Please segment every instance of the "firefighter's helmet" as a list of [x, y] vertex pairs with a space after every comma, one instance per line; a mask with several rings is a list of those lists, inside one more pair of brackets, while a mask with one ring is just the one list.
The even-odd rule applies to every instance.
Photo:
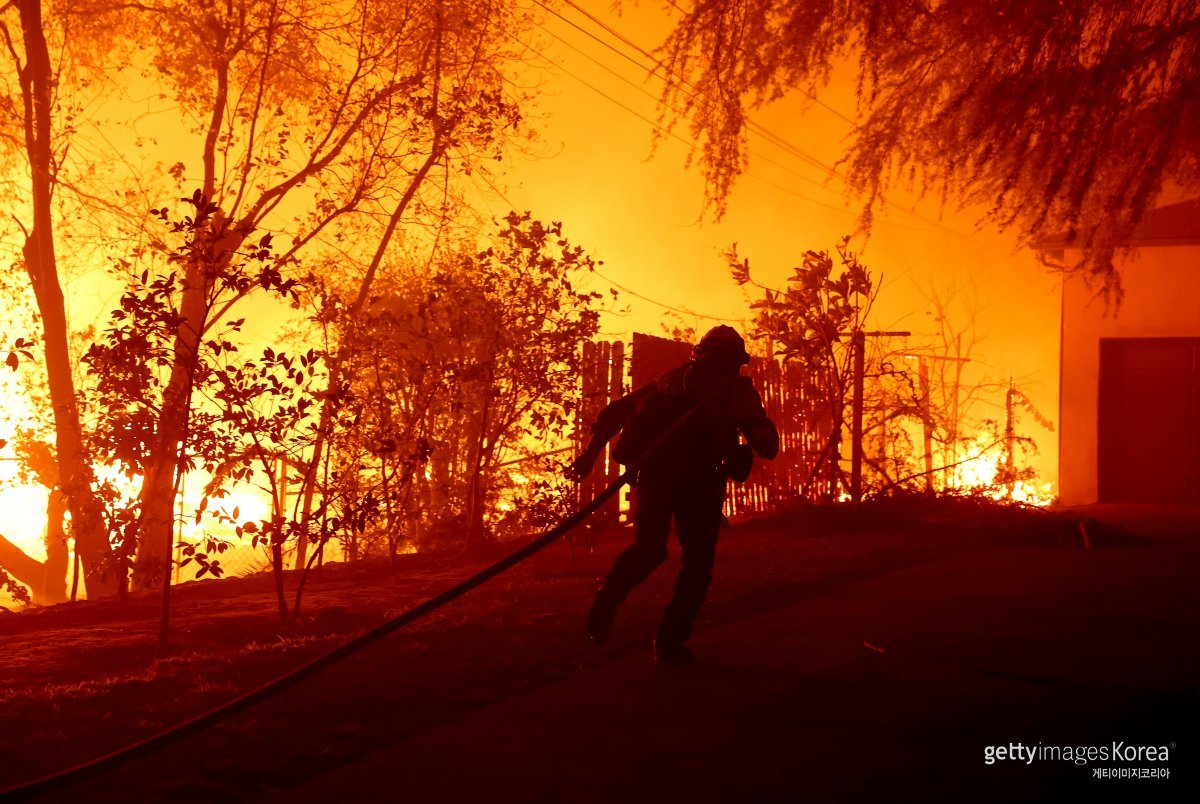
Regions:
[[738, 367], [749, 363], [750, 358], [746, 350], [744, 340], [736, 330], [726, 325], [719, 325], [709, 330], [692, 350], [692, 357], [694, 361]]

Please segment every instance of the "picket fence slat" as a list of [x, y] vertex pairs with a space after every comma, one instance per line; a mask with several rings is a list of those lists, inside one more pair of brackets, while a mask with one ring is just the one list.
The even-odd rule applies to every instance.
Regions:
[[[745, 484], [730, 484], [725, 513], [731, 521], [768, 513], [783, 504], [798, 500], [801, 491], [807, 483], [809, 501], [829, 501], [836, 493], [837, 455], [825, 462], [816, 478], [809, 478], [829, 440], [832, 419], [812, 381], [798, 364], [782, 364], [775, 358], [754, 357], [746, 370], [762, 397], [765, 409], [780, 430], [781, 452], [774, 461], [756, 461], [750, 477]], [[581, 398], [575, 429], [575, 446], [579, 450], [587, 440], [590, 424], [608, 403], [687, 360], [691, 349], [689, 344], [635, 332], [628, 355], [623, 341], [603, 341], [584, 344]], [[620, 474], [621, 468], [611, 460], [609, 445], [592, 475], [579, 486], [579, 503], [587, 503]], [[602, 517], [610, 523], [631, 517], [632, 505], [627, 497], [624, 506], [616, 498], [603, 510]]]

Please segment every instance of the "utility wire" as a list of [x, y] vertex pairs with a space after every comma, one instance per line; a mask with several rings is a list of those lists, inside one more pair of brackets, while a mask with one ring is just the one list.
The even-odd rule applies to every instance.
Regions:
[[[835, 169], [754, 120], [746, 120], [746, 127], [805, 162], [818, 168], [831, 177], [847, 183], [846, 178]], [[649, 71], [656, 74], [659, 61], [655, 56], [571, 0], [563, 0], [570, 6], [656, 66]], [[804, 94], [817, 103], [853, 126], [853, 120], [832, 107], [818, 100], [814, 94], [806, 90], [800, 89]], [[693, 98], [699, 92], [699, 88], [683, 76], [679, 76], [680, 81], [691, 90]], [[598, 38], [592, 37], [607, 47], [612, 47]], [[640, 63], [623, 53], [621, 54], [635, 63]], [[682, 12], [680, 6], [674, 6], [678, 10]], [[647, 69], [645, 65], [641, 64], [642, 69]], [[533, 0], [540, 4], [540, 0]]]
[[[660, 123], [648, 117], [569, 70], [555, 63], [534, 48], [523, 41], [514, 37], [515, 41], [538, 58], [567, 75], [612, 103], [646, 123], [662, 134], [683, 144], [693, 153], [699, 149], [697, 145], [664, 126]], [[747, 170], [745, 174], [809, 203], [847, 215], [854, 215], [849, 210], [809, 197], [786, 186], [772, 181]]]
[[696, 312], [688, 309], [671, 305], [636, 292], [612, 279], [599, 271], [592, 270], [596, 275], [617, 289], [655, 305], [674, 312], [703, 319], [729, 323], [745, 323], [745, 318], [732, 318], [715, 316]]
[[[662, 134], [678, 141], [694, 153], [698, 146], [634, 109], [573, 72], [550, 60], [546, 55], [514, 35], [514, 41], [543, 62], [562, 72], [607, 100], [651, 126]], [[645, 295], [617, 282], [599, 271], [593, 272], [614, 287], [630, 295], [667, 310], [696, 318], [729, 323], [744, 323], [745, 319], [715, 316], [672, 305]], [[654, 95], [540, 24], [535, 22], [539, 28], [560, 43], [579, 53], [609, 73], [651, 98], [657, 100]], [[747, 171], [747, 175], [779, 190], [816, 205], [844, 214], [853, 214], [844, 208], [835, 206], [804, 195], [786, 186]], [[645, 69], [645, 65], [600, 39], [593, 34], [537, 0], [531, 1], [599, 43], [625, 58], [640, 69]], [[755, 155], [802, 179], [823, 187], [824, 185], [756, 152]], [[493, 192], [512, 208], [516, 208], [503, 192], [486, 176], [480, 176]], [[591, 19], [596, 19], [571, 3], [575, 7]], [[634, 44], [628, 43], [640, 52], [646, 52]], [[909, 229], [893, 222], [891, 225]], [[596, 22], [611, 31], [605, 24]], [[625, 41], [618, 33], [612, 33]]]
[[[648, 90], [577, 46], [569, 42], [536, 21], [535, 25], [558, 42], [576, 52], [613, 76], [632, 87], [642, 94], [657, 102], [662, 99]], [[769, 163], [798, 178], [822, 189], [827, 189], [827, 184], [797, 171], [757, 151], [750, 149], [751, 155], [760, 160]], [[670, 107], [675, 113], [681, 113], [676, 107]], [[559, 69], [566, 71], [559, 65], [554, 65]], [[842, 209], [841, 211], [851, 214], [848, 210]], [[660, 131], [666, 132], [656, 124]]]
[[[657, 74], [658, 63], [653, 55], [587, 11], [571, 0], [563, 0], [566, 4], [652, 62], [651, 67], [546, 5], [542, 0], [530, 0], [535, 4], [621, 57], [652, 74]], [[747, 120], [746, 125], [748, 129], [762, 136], [786, 151], [848, 185], [848, 180], [844, 175], [774, 132], [751, 120]], [[914, 210], [898, 207], [898, 212], [956, 237], [970, 239], [970, 235], [956, 230], [939, 221], [929, 218]], [[696, 93], [700, 89], [681, 76], [680, 81]], [[840, 117], [853, 123], [847, 116], [822, 103], [828, 109]], [[667, 128], [657, 123], [652, 123], [658, 130], [666, 132]], [[811, 98], [817, 100], [811, 93], [801, 90]], [[682, 11], [680, 7], [672, 3], [676, 9]], [[880, 196], [885, 203], [886, 197]]]
[[[555, 10], [550, 8], [541, 0], [530, 0], [534, 3], [581, 32], [606, 48], [647, 72], [657, 74], [659, 64], [654, 55], [620, 33], [571, 0], [563, 1], [618, 40], [650, 62], [651, 66], [620, 49]], [[747, 127], [763, 136], [789, 152], [833, 177], [846, 181], [835, 169], [755, 121], [747, 121]], [[681, 76], [680, 81], [695, 94], [700, 90], [692, 83]], [[854, 124], [848, 117], [828, 107], [842, 118]]]
[[[796, 88], [816, 104], [853, 127], [857, 124], [854, 119], [827, 103], [821, 100], [811, 91], [801, 88]], [[566, 0], [567, 3], [595, 21], [615, 36], [623, 40], [625, 39], [619, 33], [600, 21], [570, 0]], [[673, 0], [665, 0], [669, 5], [681, 14], [688, 15], [686, 11]]]
[[[515, 41], [538, 58], [558, 69], [611, 102], [695, 151], [696, 145], [674, 133], [664, 130], [661, 126], [572, 72], [554, 63], [541, 53], [522, 40], [514, 36]], [[672, 305], [645, 295], [617, 282], [601, 272], [593, 269], [593, 273], [614, 287], [637, 298], [673, 312], [697, 318], [729, 323], [744, 323], [745, 319], [715, 316]], [[848, 211], [805, 196], [785, 186], [774, 182], [747, 171], [748, 175], [780, 190], [796, 196], [811, 203], [844, 213]], [[481, 178], [495, 194], [511, 208], [516, 208], [503, 192], [485, 175], [479, 174]], [[556, 35], [539, 25], [542, 29], [559, 41], [579, 51]], [[628, 83], [632, 83], [597, 61], [597, 64]], [[579, 50], [582, 55], [591, 57]]]
[[[647, 302], [670, 311], [690, 316], [703, 319], [729, 323], [744, 323], [745, 319], [722, 317], [696, 312], [689, 309], [668, 304], [635, 291], [624, 285], [617, 282], [602, 272], [593, 268], [591, 272], [616, 289]], [[516, 205], [497, 187], [493, 181], [481, 172], [477, 174], [491, 190], [512, 209], [517, 209]]]

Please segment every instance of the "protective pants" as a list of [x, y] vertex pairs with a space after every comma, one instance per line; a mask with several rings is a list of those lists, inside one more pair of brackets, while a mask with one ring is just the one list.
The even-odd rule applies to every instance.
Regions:
[[658, 633], [659, 643], [680, 644], [689, 638], [692, 624], [704, 601], [711, 582], [725, 490], [725, 477], [714, 469], [681, 476], [643, 476], [638, 480], [635, 542], [617, 557], [597, 595], [597, 604], [615, 609], [635, 587], [641, 583], [667, 559], [667, 546], [672, 518], [681, 550], [681, 568], [675, 583], [673, 596], [665, 609]]

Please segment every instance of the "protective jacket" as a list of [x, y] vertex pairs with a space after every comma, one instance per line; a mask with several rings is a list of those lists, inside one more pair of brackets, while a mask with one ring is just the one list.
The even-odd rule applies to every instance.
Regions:
[[[609, 404], [593, 423], [594, 435], [607, 441], [620, 431], [621, 436], [613, 450], [613, 458], [624, 465], [631, 464], [650, 448], [655, 447], [639, 468], [639, 478], [664, 477], [690, 478], [727, 467], [738, 448], [740, 434], [758, 457], [771, 459], [779, 452], [779, 438], [776, 428], [764, 411], [760, 396], [749, 378], [727, 371], [717, 370], [703, 362], [694, 360], [664, 374], [656, 380]], [[701, 407], [656, 447], [656, 441], [697, 404]]]

